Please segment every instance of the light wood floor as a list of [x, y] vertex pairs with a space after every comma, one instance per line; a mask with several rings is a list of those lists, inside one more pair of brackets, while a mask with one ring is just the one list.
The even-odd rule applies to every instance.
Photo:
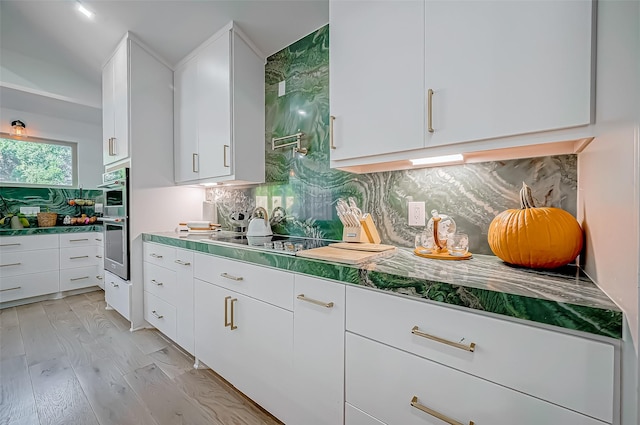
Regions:
[[72, 424], [77, 425], [167, 425], [171, 424], [272, 425], [280, 423], [255, 405], [218, 376], [208, 370], [196, 370], [192, 368], [194, 360], [155, 330], [129, 331], [129, 323], [116, 312], [105, 310], [104, 292], [98, 291], [62, 299], [47, 301], [0, 310], [0, 425]]

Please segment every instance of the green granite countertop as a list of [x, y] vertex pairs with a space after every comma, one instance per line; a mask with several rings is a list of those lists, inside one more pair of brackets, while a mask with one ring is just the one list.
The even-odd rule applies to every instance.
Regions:
[[102, 232], [104, 228], [100, 225], [77, 225], [73, 226], [64, 226], [42, 227], [33, 227], [21, 229], [0, 229], [0, 236], [36, 235], [45, 234], [75, 233], [90, 232]]
[[208, 236], [168, 232], [143, 234], [143, 241], [159, 243], [290, 271], [393, 292], [407, 296], [430, 300], [511, 317], [614, 338], [622, 338], [622, 311], [578, 268], [572, 265], [553, 271], [540, 271], [509, 266], [496, 257], [485, 255], [474, 255], [471, 259], [463, 261], [443, 261], [416, 257], [409, 248], [400, 248], [392, 254], [381, 257], [374, 261], [356, 266], [303, 258], [252, 247], [224, 242], [202, 241]]

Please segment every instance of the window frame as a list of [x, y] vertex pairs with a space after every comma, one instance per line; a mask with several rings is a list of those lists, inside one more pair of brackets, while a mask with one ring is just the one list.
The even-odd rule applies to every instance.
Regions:
[[78, 186], [79, 165], [78, 160], [78, 143], [66, 141], [44, 138], [28, 136], [16, 136], [8, 133], [0, 132], [0, 138], [25, 142], [65, 146], [71, 148], [72, 164], [72, 181], [70, 185], [62, 184], [34, 183], [26, 183], [16, 182], [0, 181], [0, 186], [13, 187], [43, 187], [66, 188], [77, 188]]

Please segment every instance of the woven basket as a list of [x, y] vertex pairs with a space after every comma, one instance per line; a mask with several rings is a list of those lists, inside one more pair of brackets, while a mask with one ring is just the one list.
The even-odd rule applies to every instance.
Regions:
[[39, 212], [41, 213], [37, 213], [37, 219], [39, 228], [40, 227], [50, 227], [55, 226], [57, 218], [57, 213], [47, 212]]

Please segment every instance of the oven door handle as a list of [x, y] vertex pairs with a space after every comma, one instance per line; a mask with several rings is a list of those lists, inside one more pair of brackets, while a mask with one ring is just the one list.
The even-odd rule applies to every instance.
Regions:
[[99, 221], [107, 223], [122, 223], [124, 224], [126, 220], [126, 218], [109, 218], [101, 217], [103, 218], [98, 218], [97, 221]]

